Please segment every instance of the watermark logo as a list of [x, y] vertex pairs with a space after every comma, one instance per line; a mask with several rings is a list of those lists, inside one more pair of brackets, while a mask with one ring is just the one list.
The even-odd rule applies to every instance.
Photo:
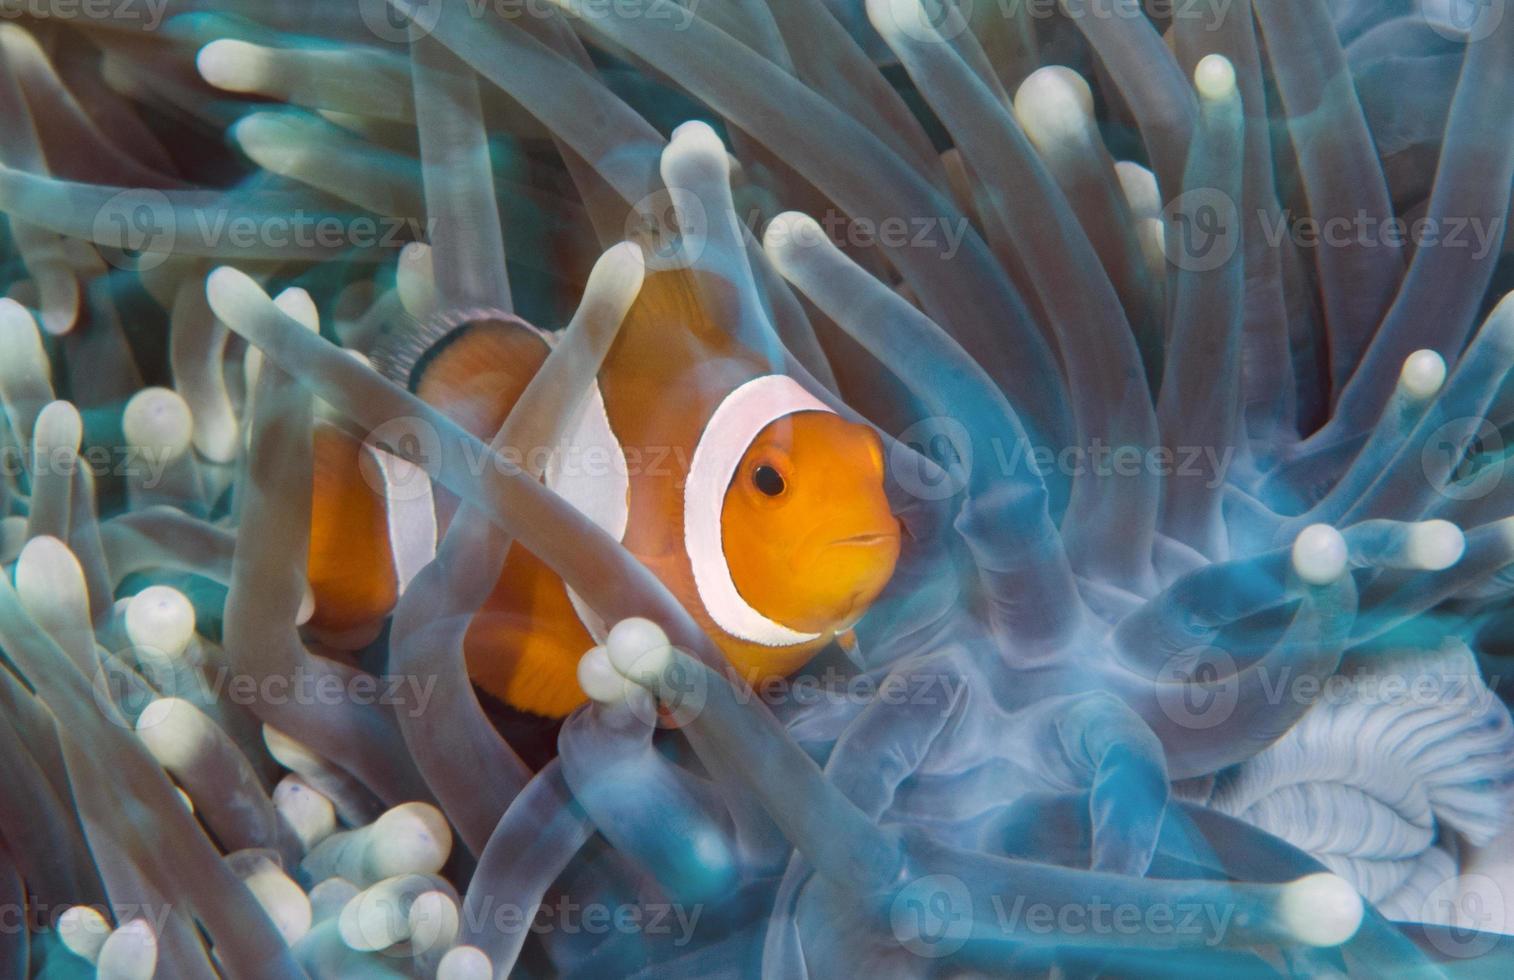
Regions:
[[640, 246], [647, 255], [662, 262], [692, 265], [698, 261], [708, 240], [709, 218], [703, 203], [693, 192], [677, 187], [655, 192], [640, 200], [627, 218], [624, 238]]
[[376, 493], [394, 502], [407, 502], [426, 498], [431, 495], [432, 481], [439, 475], [442, 456], [441, 438], [435, 427], [422, 418], [407, 416], [390, 420], [371, 430], [363, 443], [372, 451], [361, 454], [360, 471], [365, 482]]
[[924, 958], [938, 958], [950, 955], [960, 949], [971, 935], [973, 923], [973, 904], [971, 896], [963, 880], [951, 875], [937, 874], [919, 878], [902, 889], [891, 904], [890, 915], [891, 930], [896, 940], [909, 951]]
[[1226, 651], [1214, 647], [1202, 646], [1182, 651], [1169, 658], [1158, 673], [1157, 696], [1162, 711], [1172, 722], [1187, 730], [1204, 731], [1225, 723], [1233, 714], [1239, 698], [1240, 681], [1235, 661]]
[[1198, 188], [1179, 195], [1164, 207], [1162, 215], [1166, 233], [1164, 240], [1166, 257], [1173, 266], [1186, 271], [1203, 272], [1215, 270], [1226, 264], [1235, 254], [1241, 238], [1239, 214], [1234, 201], [1224, 193], [1214, 188]]
[[704, 909], [704, 905], [657, 902], [614, 904], [576, 902], [563, 892], [554, 900], [527, 907], [508, 901], [500, 902], [490, 893], [471, 895], [462, 910], [462, 925], [470, 933], [489, 931], [506, 934], [517, 934], [527, 931], [536, 935], [550, 934], [604, 936], [614, 934], [664, 937], [674, 948], [682, 948], [692, 941]]
[[291, 674], [254, 674], [235, 670], [228, 664], [207, 663], [193, 645], [178, 656], [143, 646], [104, 656], [93, 674], [92, 695], [103, 716], [115, 724], [142, 732], [169, 721], [184, 722], [174, 714], [186, 703], [200, 710], [214, 703], [249, 708], [295, 704], [330, 709], [345, 706], [380, 706], [418, 718], [428, 711], [437, 681], [435, 674], [372, 674], [358, 671], [347, 675], [316, 669], [298, 668]]
[[1478, 957], [1488, 952], [1501, 940], [1506, 921], [1504, 898], [1496, 880], [1482, 874], [1464, 874], [1447, 879], [1429, 892], [1422, 903], [1419, 917], [1422, 922], [1443, 924], [1443, 928], [1426, 928], [1426, 939], [1440, 952], [1449, 957], [1462, 959]]
[[[881, 249], [888, 251], [920, 250], [950, 261], [958, 254], [971, 229], [966, 218], [892, 215], [877, 220], [863, 216], [852, 216], [828, 209], [812, 222], [776, 223], [768, 226], [764, 239], [769, 246], [796, 249], [813, 247], [829, 243], [854, 251]], [[764, 217], [759, 210], [748, 215], [749, 227], [759, 227]]]
[[649, 726], [655, 727], [664, 722], [676, 727], [687, 725], [701, 714], [708, 702], [709, 692], [709, 671], [688, 654], [677, 650], [665, 665], [660, 662], [667, 653], [661, 649], [652, 649], [643, 654], [624, 674], [642, 678], [649, 684], [650, 689], [632, 690], [626, 704], [634, 716]]
[[16, 20], [22, 18], [43, 21], [50, 20], [61, 21], [80, 20], [108, 22], [112, 28], [118, 30], [129, 25], [136, 25], [146, 32], [156, 31], [162, 24], [169, 0], [0, 0], [0, 20]]
[[1436, 429], [1422, 446], [1421, 455], [1422, 472], [1427, 480], [1439, 493], [1451, 499], [1464, 501], [1482, 498], [1495, 489], [1502, 480], [1504, 465], [1499, 458], [1503, 449], [1503, 440], [1498, 428], [1486, 419], [1479, 417], [1462, 417], [1447, 422]]
[[443, 0], [407, 0], [403, 3], [393, 4], [387, 0], [359, 0], [360, 17], [372, 34], [380, 40], [392, 43], [405, 43], [413, 38], [428, 36], [435, 28], [440, 18]]
[[174, 210], [167, 196], [160, 191], [149, 189], [132, 189], [119, 192], [108, 199], [95, 215], [92, 238], [101, 245], [101, 254], [110, 265], [129, 271], [146, 271], [156, 267], [168, 258], [176, 239], [176, 220]]
[[1342, 214], [1321, 218], [1287, 209], [1274, 213], [1261, 210], [1255, 215], [1262, 239], [1270, 248], [1277, 248], [1286, 240], [1299, 249], [1312, 250], [1321, 248], [1400, 249], [1411, 246], [1417, 249], [1472, 250], [1474, 259], [1480, 261], [1497, 248], [1504, 238], [1505, 222], [1502, 216], [1490, 220], [1479, 216], [1425, 215], [1412, 219], [1395, 216], [1385, 217], [1360, 210], [1353, 214]]
[[904, 430], [890, 450], [889, 465], [893, 478], [903, 490], [922, 500], [945, 500], [957, 495], [965, 488], [974, 457], [970, 433], [964, 424], [952, 418], [937, 416], [916, 422]]
[[1460, 42], [1476, 42], [1489, 37], [1498, 29], [1504, 18], [1506, 0], [1419, 0], [1421, 16], [1432, 30], [1450, 40]]
[[967, 30], [974, 6], [974, 0], [880, 0], [876, 4], [876, 16], [884, 34], [891, 30], [917, 42], [936, 43], [953, 40]]

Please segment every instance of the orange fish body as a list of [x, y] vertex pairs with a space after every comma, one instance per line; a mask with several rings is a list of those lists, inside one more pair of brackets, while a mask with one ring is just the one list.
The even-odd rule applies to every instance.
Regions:
[[[888, 581], [898, 554], [900, 532], [884, 498], [882, 445], [871, 429], [842, 419], [788, 378], [769, 373], [764, 363], [708, 318], [714, 284], [682, 271], [649, 274], [602, 367], [596, 391], [584, 406], [565, 446], [555, 448], [545, 476], [546, 483], [615, 537], [668, 587], [750, 684], [791, 673], [855, 623]], [[575, 675], [580, 656], [602, 638], [604, 626], [547, 566], [517, 543], [512, 545], [499, 581], [469, 628], [464, 644], [470, 676], [482, 690], [515, 708], [552, 718], [563, 716], [585, 700]], [[309, 579], [317, 602], [311, 625], [324, 632], [379, 622], [390, 610], [404, 584], [395, 562], [417, 561], [383, 554], [384, 498], [346, 470], [362, 447], [340, 432], [319, 430]], [[550, 350], [546, 336], [518, 321], [488, 318], [463, 324], [415, 360], [407, 374], [414, 391], [486, 442], [491, 439]], [[364, 544], [363, 564], [323, 552], [377, 532], [380, 544]], [[436, 527], [443, 529], [456, 503], [438, 494]]]

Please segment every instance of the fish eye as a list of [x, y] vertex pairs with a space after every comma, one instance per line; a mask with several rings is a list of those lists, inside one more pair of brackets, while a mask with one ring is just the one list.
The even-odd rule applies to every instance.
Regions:
[[786, 488], [786, 484], [781, 474], [773, 466], [766, 464], [759, 464], [752, 472], [752, 480], [755, 487], [762, 493], [771, 497], [776, 497], [782, 494]]

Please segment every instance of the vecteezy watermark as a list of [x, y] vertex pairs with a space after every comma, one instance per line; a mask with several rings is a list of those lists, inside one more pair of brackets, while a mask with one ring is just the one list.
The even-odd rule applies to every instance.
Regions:
[[610, 19], [655, 21], [674, 31], [685, 31], [697, 16], [701, 0], [689, 0], [685, 3], [668, 0], [535, 0], [462, 0], [462, 5], [475, 18], [491, 16], [506, 20], [530, 18], [539, 19], [558, 16], [565, 8], [582, 21], [593, 21]]
[[14, 935], [37, 927], [56, 930], [60, 919], [71, 908], [89, 908], [100, 914], [100, 920], [89, 917], [79, 919], [80, 928], [98, 929], [102, 938], [113, 927], [110, 923], [124, 924], [129, 921], [142, 920], [152, 926], [155, 935], [162, 935], [167, 919], [174, 913], [174, 906], [168, 903], [118, 902], [82, 905], [78, 903], [54, 904], [34, 896], [28, 903], [0, 903], [0, 935]]
[[1498, 28], [1504, 19], [1506, 0], [1419, 0], [1418, 4], [1421, 17], [1432, 30], [1444, 37], [1457, 42], [1476, 42], [1490, 37]]
[[1215, 946], [1224, 941], [1238, 908], [1227, 902], [1186, 901], [1141, 903], [1108, 900], [1095, 893], [1078, 902], [1056, 903], [1041, 901], [1025, 894], [987, 896], [987, 910], [981, 900], [976, 901], [963, 880], [953, 875], [938, 874], [919, 877], [900, 890], [889, 908], [891, 934], [906, 950], [925, 958], [941, 958], [959, 951], [973, 934], [995, 933], [1007, 939], [1038, 939], [1054, 942], [1064, 937], [1073, 941], [1095, 936], [1116, 942], [1123, 937], [1146, 936], [1166, 937], [1191, 945]]
[[1448, 498], [1461, 501], [1480, 499], [1490, 493], [1501, 483], [1505, 471], [1504, 442], [1501, 431], [1487, 419], [1475, 415], [1448, 420], [1429, 435], [1421, 449], [1420, 461], [1424, 477], [1436, 491]]
[[921, 500], [947, 500], [965, 489], [974, 461], [973, 441], [967, 427], [955, 419], [940, 416], [924, 419], [911, 425], [902, 431], [890, 450], [888, 462], [891, 475], [902, 489]]
[[882, 28], [921, 43], [950, 41], [958, 37], [976, 20], [989, 18], [1047, 20], [1062, 16], [1068, 19], [1131, 20], [1151, 18], [1160, 21], [1197, 20], [1205, 31], [1217, 30], [1229, 15], [1236, 0], [895, 0], [879, 6], [877, 15], [883, 19]]
[[200, 253], [213, 250], [266, 248], [280, 250], [398, 249], [412, 241], [430, 240], [432, 229], [428, 220], [407, 217], [321, 214], [298, 208], [287, 211], [271, 209], [261, 213], [239, 213], [227, 208], [195, 208], [185, 222], [166, 194], [149, 188], [120, 191], [105, 201], [95, 214], [92, 231], [106, 261], [119, 268], [141, 272], [158, 266], [178, 249]]
[[1253, 220], [1245, 229], [1235, 202], [1228, 194], [1214, 188], [1200, 188], [1183, 193], [1163, 207], [1164, 249], [1168, 262], [1179, 270], [1202, 272], [1218, 269], [1231, 260], [1246, 235], [1254, 235], [1269, 248], [1277, 249], [1286, 242], [1303, 251], [1324, 248], [1370, 248], [1467, 249], [1480, 261], [1502, 243], [1507, 225], [1503, 217], [1460, 216], [1384, 217], [1363, 212], [1319, 218], [1287, 210], [1273, 211], [1258, 209], [1252, 216]]
[[1001, 475], [1008, 477], [1027, 471], [1045, 477], [1058, 474], [1070, 477], [1094, 477], [1106, 479], [1152, 476], [1170, 479], [1202, 479], [1206, 489], [1218, 489], [1224, 482], [1235, 455], [1234, 447], [1195, 446], [1151, 447], [1108, 444], [1095, 436], [1086, 446], [1074, 445], [1057, 447], [1029, 446], [1019, 440], [1010, 445], [1000, 438], [991, 440]]
[[[584, 480], [648, 477], [678, 481], [687, 477], [691, 460], [691, 448], [679, 444], [621, 445], [613, 449], [598, 445], [580, 445], [567, 440], [551, 444], [493, 447], [470, 441], [457, 447], [450, 462], [476, 478], [492, 471], [507, 476], [537, 476], [549, 470], [557, 477]], [[444, 453], [443, 438], [434, 425], [423, 417], [405, 416], [388, 420], [370, 431], [363, 442], [372, 449], [406, 461], [413, 467], [396, 472], [366, 457], [360, 462], [360, 474], [373, 490], [397, 501], [416, 500], [430, 493], [431, 482], [440, 477]]]
[[1217, 31], [1229, 16], [1237, 0], [967, 0], [971, 3], [992, 4], [1005, 16], [1026, 15], [1033, 19], [1047, 20], [1061, 14], [1070, 20], [1091, 19], [1122, 20], [1147, 19], [1163, 22], [1197, 21], [1204, 31]]
[[793, 247], [814, 246], [820, 241], [812, 239], [817, 225], [832, 243], [855, 250], [877, 248], [895, 251], [907, 249], [926, 251], [949, 260], [957, 254], [971, 227], [965, 218], [948, 219], [940, 216], [890, 216], [879, 220], [851, 216], [832, 210], [828, 210], [815, 219], [815, 224], [804, 222], [783, 224], [770, 230], [768, 240], [772, 244]]
[[655, 192], [639, 201], [628, 216], [624, 232], [624, 239], [638, 244], [650, 255], [667, 262], [679, 261], [691, 265], [701, 257], [709, 235], [709, 219], [701, 199], [691, 191], [675, 187]]
[[1147, 904], [1108, 901], [1094, 893], [1085, 901], [1073, 903], [1051, 903], [1032, 900], [1022, 893], [1008, 898], [998, 895], [990, 896], [996, 927], [1006, 935], [1023, 934], [1039, 937], [1107, 937], [1160, 936], [1186, 940], [1212, 948], [1224, 940], [1237, 910], [1233, 904], [1196, 901], [1158, 902]]
[[670, 945], [680, 948], [692, 941], [704, 908], [701, 904], [688, 905], [656, 902], [615, 904], [577, 902], [563, 892], [555, 900], [528, 907], [508, 901], [497, 901], [493, 895], [485, 894], [464, 904], [462, 915], [466, 931], [480, 933], [491, 931], [508, 934], [526, 931], [539, 935], [552, 934], [603, 936], [611, 934], [671, 937]]
[[[384, 706], [416, 718], [426, 713], [438, 679], [433, 675], [395, 674], [381, 676], [359, 671], [346, 674], [300, 667], [291, 674], [278, 673], [259, 675], [233, 669], [229, 664], [204, 662], [193, 647], [180, 658], [142, 647], [106, 657], [97, 670], [93, 686], [94, 698], [106, 717], [133, 723], [149, 704], [162, 698], [180, 698], [197, 705], [216, 704], [250, 707], [291, 704], [331, 708], [347, 705]], [[170, 717], [171, 711], [153, 716], [158, 724]]]
[[1204, 731], [1225, 723], [1232, 715], [1239, 701], [1240, 680], [1234, 659], [1224, 650], [1207, 646], [1196, 646], [1170, 656], [1158, 672], [1156, 687], [1158, 702], [1165, 716], [1182, 728], [1193, 731]]
[[1196, 188], [1177, 196], [1163, 208], [1162, 217], [1167, 230], [1164, 240], [1166, 258], [1174, 267], [1193, 272], [1205, 272], [1220, 268], [1234, 256], [1243, 235], [1236, 205], [1229, 195], [1212, 188]]
[[947, 715], [965, 693], [967, 682], [959, 673], [944, 671], [903, 671], [891, 673], [881, 677], [869, 674], [852, 674], [828, 667], [821, 672], [763, 679], [750, 687], [742, 686], [734, 690], [736, 701], [746, 701], [754, 695], [769, 705], [782, 703], [805, 707], [822, 704], [939, 706]]
[[107, 22], [115, 29], [135, 26], [146, 32], [155, 31], [161, 25], [169, 0], [0, 0], [0, 20], [15, 20], [19, 19], [64, 21], [83, 20]]
[[[830, 208], [811, 222], [770, 225], [766, 240], [770, 246], [814, 247], [828, 242], [852, 251], [879, 249], [890, 251], [921, 250], [948, 260], [956, 256], [971, 229], [967, 218], [892, 215], [879, 219], [849, 215]], [[656, 192], [637, 202], [626, 222], [624, 236], [657, 258], [691, 264], [697, 262], [712, 239], [718, 237], [727, 242], [741, 242], [745, 230], [761, 227], [766, 217], [762, 209], [751, 209], [743, 216], [729, 210], [722, 215], [711, 215], [700, 198], [690, 190], [675, 187]]]
[[84, 446], [77, 451], [71, 446], [55, 446], [39, 454], [34, 446], [0, 445], [0, 475], [15, 478], [27, 473], [34, 476], [40, 473], [71, 477], [81, 466], [89, 467], [95, 477], [131, 478], [147, 490], [161, 486], [163, 474], [175, 457], [173, 453], [161, 447], [112, 446], [93, 444]]
[[1508, 926], [1507, 911], [1503, 892], [1497, 881], [1486, 875], [1471, 873], [1447, 878], [1427, 893], [1421, 905], [1419, 921], [1434, 924], [1425, 930], [1425, 939], [1445, 956], [1458, 959], [1476, 958], [1488, 952], [1503, 939]]
[[1482, 260], [1503, 240], [1505, 222], [1502, 217], [1489, 221], [1477, 216], [1422, 217], [1410, 220], [1395, 216], [1384, 218], [1361, 211], [1351, 216], [1334, 216], [1323, 220], [1283, 210], [1273, 215], [1258, 211], [1259, 225], [1268, 247], [1277, 247], [1286, 239], [1303, 250], [1323, 247], [1399, 248], [1409, 244], [1418, 248], [1473, 249], [1473, 259]]
[[1235, 458], [1235, 447], [1114, 445], [1096, 437], [1084, 445], [1030, 445], [1023, 440], [994, 436], [976, 441], [963, 423], [951, 417], [933, 416], [912, 424], [900, 433], [887, 458], [891, 476], [899, 486], [921, 500], [946, 500], [965, 488], [975, 465], [992, 465], [995, 477], [1005, 479], [1030, 474], [1043, 479], [1056, 475], [1073, 478], [1130, 479], [1146, 476], [1170, 479], [1203, 480], [1207, 490], [1222, 487]]
[[[952, 417], [934, 416], [919, 421], [904, 429], [891, 447], [887, 460], [892, 478], [907, 492], [926, 500], [948, 499], [964, 489], [975, 465], [992, 467], [995, 478], [1007, 479], [1019, 476], [1119, 479], [1150, 477], [1202, 481], [1207, 490], [1222, 487], [1236, 456], [1234, 447], [1188, 445], [1147, 447], [1110, 444], [1095, 436], [1085, 445], [1028, 445], [1024, 440], [995, 436], [975, 441], [965, 425]], [[450, 462], [476, 477], [494, 470], [506, 476], [551, 474], [576, 480], [627, 479], [636, 476], [683, 480], [690, 470], [690, 447], [674, 444], [599, 446], [562, 441], [554, 444], [491, 448], [470, 442], [457, 447]], [[366, 458], [359, 470], [374, 491], [402, 501], [423, 497], [441, 473], [443, 450], [442, 436], [428, 420], [418, 417], [398, 417], [373, 428], [364, 441], [370, 447], [414, 465], [398, 473]]]
[[[1470, 717], [1490, 714], [1498, 705], [1497, 678], [1484, 681], [1474, 662], [1468, 661], [1465, 669], [1414, 670], [1409, 668], [1323, 675], [1289, 664], [1273, 667], [1261, 663], [1248, 668], [1248, 676], [1255, 680], [1260, 703], [1279, 708], [1351, 705], [1364, 708], [1454, 708]], [[1191, 732], [1208, 730], [1229, 721], [1238, 706], [1242, 677], [1236, 659], [1226, 650], [1211, 646], [1196, 646], [1170, 655], [1158, 672], [1157, 699], [1166, 718]]]
[[415, 37], [425, 37], [435, 30], [442, 12], [444, 0], [358, 0], [359, 15], [364, 24], [375, 37], [389, 43], [404, 43]]
[[974, 905], [971, 894], [962, 880], [953, 875], [927, 875], [909, 883], [897, 895], [890, 907], [890, 925], [893, 936], [904, 948], [924, 958], [940, 958], [957, 952], [972, 934], [974, 919]]
[[558, 17], [567, 12], [582, 20], [591, 22], [608, 19], [659, 21], [674, 31], [686, 31], [696, 17], [699, 0], [680, 3], [669, 0], [505, 0], [462, 0], [454, 4], [446, 0], [358, 0], [361, 19], [374, 36], [386, 42], [397, 43], [431, 34], [438, 26], [444, 5], [449, 5], [451, 16], [464, 16], [475, 21], [485, 19], [512, 21], [527, 19], [544, 20]]

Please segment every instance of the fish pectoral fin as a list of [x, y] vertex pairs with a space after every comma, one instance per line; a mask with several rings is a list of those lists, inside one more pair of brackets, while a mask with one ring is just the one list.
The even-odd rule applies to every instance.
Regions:
[[865, 667], [863, 654], [856, 634], [855, 629], [848, 629], [836, 635], [835, 641], [852, 664], [861, 670]]
[[367, 451], [358, 440], [334, 426], [321, 423], [313, 432], [314, 461], [310, 539], [307, 561], [307, 580], [316, 603], [310, 626], [328, 635], [363, 634], [389, 614], [398, 598], [398, 583], [389, 538], [386, 503], [363, 471], [362, 455]]

